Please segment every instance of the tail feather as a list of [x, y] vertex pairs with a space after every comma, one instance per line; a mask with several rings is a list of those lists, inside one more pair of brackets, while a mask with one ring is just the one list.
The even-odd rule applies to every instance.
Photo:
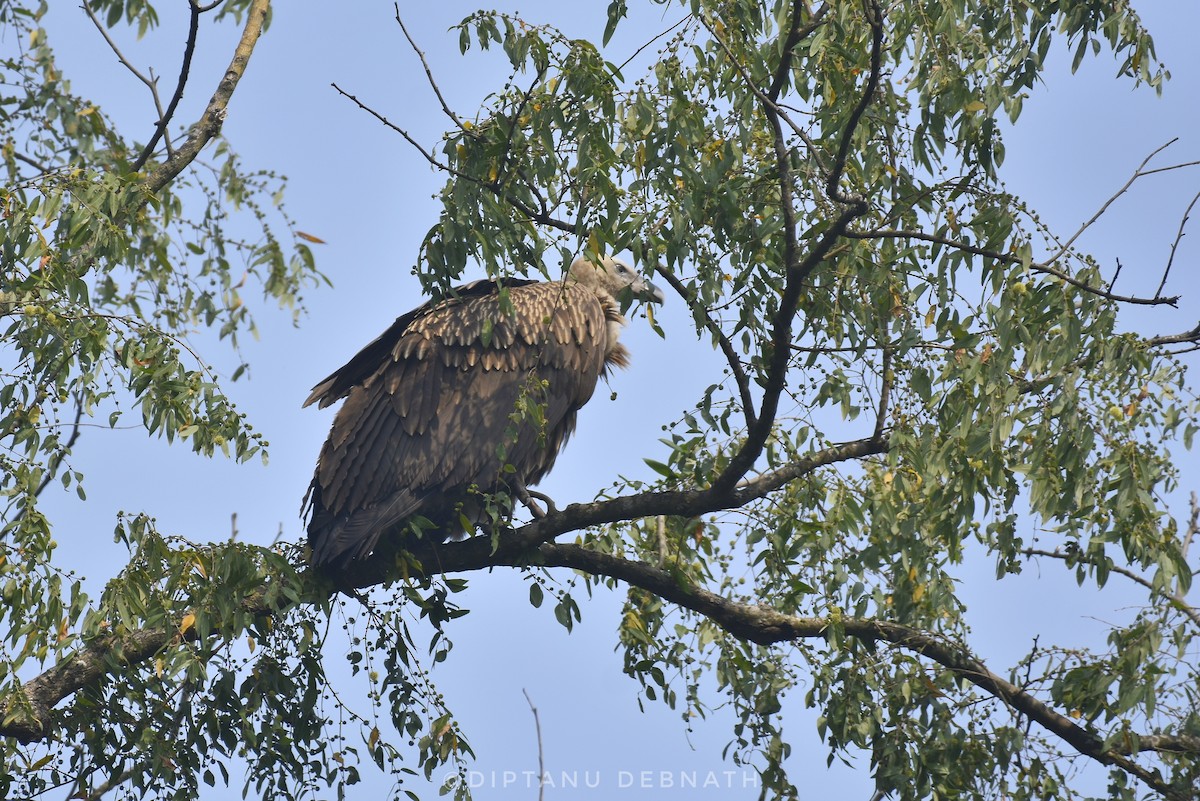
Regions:
[[341, 569], [348, 567], [351, 562], [365, 558], [376, 548], [382, 535], [402, 521], [419, 513], [425, 499], [425, 494], [415, 494], [407, 490], [401, 490], [385, 501], [345, 514], [335, 514], [325, 507], [321, 498], [321, 489], [314, 479], [306, 502], [309, 513], [308, 539], [311, 550], [311, 563], [317, 567], [326, 566]]

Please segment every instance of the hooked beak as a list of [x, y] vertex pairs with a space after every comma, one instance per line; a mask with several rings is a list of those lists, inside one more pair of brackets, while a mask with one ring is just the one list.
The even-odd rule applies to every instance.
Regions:
[[665, 301], [665, 295], [661, 288], [658, 287], [647, 279], [640, 278], [629, 286], [630, 293], [633, 298], [639, 300], [649, 303], [656, 303], [663, 304]]

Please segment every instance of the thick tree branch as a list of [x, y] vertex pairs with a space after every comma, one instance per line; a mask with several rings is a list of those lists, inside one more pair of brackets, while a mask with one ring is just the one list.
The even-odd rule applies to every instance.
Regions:
[[7, 700], [0, 708], [1, 716], [0, 734], [27, 743], [43, 739], [50, 734], [50, 710], [63, 699], [83, 688], [94, 684], [108, 673], [121, 667], [147, 661], [169, 644], [177, 634], [164, 630], [142, 629], [120, 637], [112, 636], [98, 638], [53, 667], [21, 686], [23, 697]]
[[1022, 688], [993, 673], [964, 646], [932, 633], [889, 621], [866, 618], [808, 618], [785, 615], [763, 606], [738, 603], [698, 586], [683, 581], [676, 575], [653, 566], [571, 544], [545, 543], [537, 549], [537, 564], [548, 567], [567, 567], [600, 576], [616, 578], [707, 617], [737, 638], [764, 645], [801, 639], [825, 638], [832, 627], [862, 640], [889, 642], [940, 664], [958, 677], [1000, 700], [1017, 713], [1033, 721], [1082, 754], [1106, 765], [1115, 764], [1172, 800], [1187, 798], [1166, 784], [1157, 773], [1142, 767], [1128, 758], [1131, 751], [1164, 751], [1200, 754], [1200, 738], [1188, 736], [1140, 735], [1137, 747], [1125, 750], [1105, 747], [1104, 738], [1053, 709]]
[[230, 63], [200, 119], [191, 129], [187, 138], [181, 146], [147, 176], [142, 185], [148, 194], [156, 193], [166, 186], [188, 166], [199, 154], [202, 149], [219, 134], [231, 98], [244, 73], [266, 20], [271, 0], [252, 0], [246, 14], [246, 22]]
[[[885, 445], [874, 440], [862, 440], [826, 449], [741, 485], [729, 498], [718, 498], [709, 490], [654, 492], [583, 504], [573, 504], [560, 511], [554, 511], [502, 536], [495, 551], [490, 536], [478, 536], [461, 542], [444, 544], [417, 543], [403, 565], [410, 575], [422, 572], [426, 574], [468, 571], [526, 562], [532, 549], [563, 534], [591, 526], [658, 515], [696, 516], [709, 512], [740, 506], [828, 465], [883, 452]], [[180, 638], [178, 630], [150, 629], [99, 638], [23, 685], [22, 695], [0, 703], [0, 734], [30, 743], [50, 735], [51, 709], [83, 687], [94, 685], [110, 673], [148, 660]], [[341, 589], [350, 590], [396, 581], [400, 576], [394, 559], [387, 552], [377, 552], [373, 559], [357, 564], [333, 578]], [[282, 610], [268, 608], [261, 593], [249, 596], [241, 603], [240, 610], [259, 617], [278, 613]], [[335, 585], [315, 577], [311, 591], [315, 603], [332, 591]]]

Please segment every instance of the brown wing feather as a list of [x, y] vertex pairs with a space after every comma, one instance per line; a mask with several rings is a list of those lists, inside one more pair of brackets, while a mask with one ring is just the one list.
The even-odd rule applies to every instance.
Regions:
[[[507, 286], [507, 300], [479, 291], [478, 284], [452, 301], [429, 304], [398, 319], [388, 331], [316, 387], [308, 401], [325, 405], [346, 396], [321, 455], [310, 490], [309, 536], [315, 564], [342, 564], [369, 554], [384, 533], [416, 514], [431, 518], [444, 537], [459, 533], [457, 505], [474, 485], [486, 493], [502, 486], [507, 464], [524, 486], [535, 483], [547, 473], [574, 427], [576, 411], [590, 398], [609, 358], [621, 359], [608, 337], [616, 309], [582, 286], [554, 282]], [[543, 425], [520, 411], [539, 408]]]

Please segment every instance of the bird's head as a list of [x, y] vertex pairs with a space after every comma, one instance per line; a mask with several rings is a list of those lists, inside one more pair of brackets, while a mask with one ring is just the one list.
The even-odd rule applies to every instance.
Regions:
[[621, 302], [623, 308], [631, 300], [639, 300], [649, 303], [664, 303], [665, 297], [662, 290], [646, 279], [622, 260], [611, 257], [605, 257], [597, 262], [585, 257], [579, 257], [572, 265], [569, 271], [570, 279], [596, 290], [604, 291]]

